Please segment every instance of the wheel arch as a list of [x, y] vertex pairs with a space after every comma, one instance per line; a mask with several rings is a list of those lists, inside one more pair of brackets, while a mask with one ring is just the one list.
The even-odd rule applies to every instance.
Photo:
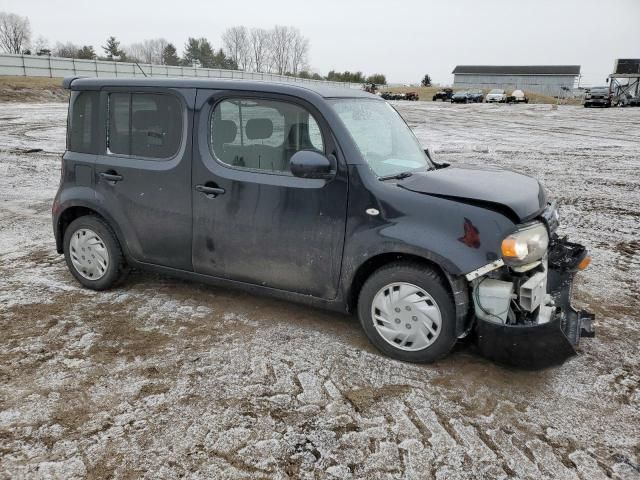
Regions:
[[443, 281], [454, 301], [456, 316], [456, 335], [460, 336], [466, 333], [471, 325], [470, 310], [470, 299], [468, 283], [464, 277], [450, 274], [443, 266], [431, 259], [416, 254], [397, 251], [380, 253], [369, 258], [359, 265], [352, 277], [346, 297], [348, 311], [353, 312], [357, 309], [358, 298], [365, 281], [377, 270], [392, 263], [401, 262], [409, 262], [424, 266], [434, 270]]
[[111, 229], [115, 235], [125, 255], [127, 256], [126, 245], [122, 240], [122, 236], [117, 225], [109, 216], [94, 206], [81, 203], [65, 206], [57, 217], [55, 223], [55, 229], [56, 249], [59, 254], [64, 253], [63, 244], [64, 235], [69, 224], [78, 218], [89, 215], [96, 216], [105, 222]]

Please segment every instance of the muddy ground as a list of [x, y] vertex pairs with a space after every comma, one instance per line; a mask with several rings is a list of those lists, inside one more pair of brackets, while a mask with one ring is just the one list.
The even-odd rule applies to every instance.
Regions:
[[597, 312], [597, 337], [582, 341], [579, 355], [559, 367], [535, 373], [506, 369], [484, 360], [468, 345], [459, 345], [451, 356], [434, 365], [408, 365], [381, 356], [369, 344], [353, 318], [263, 298], [144, 273], [133, 273], [124, 286], [102, 294], [79, 288], [54, 248], [50, 222], [50, 205], [58, 183], [66, 115], [65, 104], [0, 104], [0, 478], [427, 478], [450, 479], [485, 478], [640, 479], [640, 351], [640, 109], [586, 109], [564, 105], [555, 111], [548, 105], [457, 105], [415, 102], [397, 105], [424, 145], [433, 147], [442, 162], [503, 165], [539, 177], [561, 205], [563, 232], [589, 245], [594, 261], [575, 286], [576, 304]]

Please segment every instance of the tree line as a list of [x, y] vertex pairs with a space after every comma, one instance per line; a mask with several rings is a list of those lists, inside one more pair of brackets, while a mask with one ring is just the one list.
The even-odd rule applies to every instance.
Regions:
[[386, 77], [382, 74], [365, 75], [361, 72], [337, 72], [332, 69], [326, 77], [311, 71], [309, 64], [309, 40], [295, 27], [277, 25], [270, 29], [236, 26], [226, 29], [221, 35], [221, 45], [217, 48], [206, 38], [189, 37], [180, 54], [176, 45], [163, 38], [150, 39], [124, 46], [113, 36], [108, 37], [97, 53], [93, 45], [80, 45], [69, 42], [57, 42], [53, 47], [42, 35], [33, 41], [29, 18], [10, 13], [0, 12], [0, 49], [8, 53], [21, 54], [50, 55], [67, 58], [134, 62], [159, 65], [230, 69], [294, 76], [311, 79], [358, 83], [386, 84]]

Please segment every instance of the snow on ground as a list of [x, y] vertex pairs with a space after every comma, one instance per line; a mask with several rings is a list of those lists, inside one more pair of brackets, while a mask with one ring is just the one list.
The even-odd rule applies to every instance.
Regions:
[[589, 245], [594, 261], [575, 286], [576, 304], [597, 312], [597, 338], [583, 340], [579, 355], [560, 367], [536, 373], [501, 368], [479, 357], [469, 345], [459, 345], [450, 357], [434, 365], [408, 365], [381, 356], [368, 344], [355, 319], [283, 302], [143, 273], [134, 273], [122, 287], [102, 294], [79, 288], [54, 248], [49, 208], [58, 183], [67, 109], [63, 104], [0, 104], [0, 478], [429, 478], [448, 479], [493, 478], [640, 479], [640, 351], [640, 284], [640, 109], [589, 109], [561, 105], [556, 111], [548, 105], [457, 105], [417, 102], [396, 104], [423, 144], [434, 148], [439, 160], [454, 163], [495, 164], [538, 176], [560, 203], [564, 233]]

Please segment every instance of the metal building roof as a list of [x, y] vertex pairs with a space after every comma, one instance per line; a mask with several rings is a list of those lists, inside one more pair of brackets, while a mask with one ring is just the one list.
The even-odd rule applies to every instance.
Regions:
[[576, 76], [580, 74], [580, 65], [528, 65], [516, 66], [512, 65], [508, 66], [471, 65], [457, 65], [452, 73], [455, 74], [480, 74], [503, 75], [572, 75]]

